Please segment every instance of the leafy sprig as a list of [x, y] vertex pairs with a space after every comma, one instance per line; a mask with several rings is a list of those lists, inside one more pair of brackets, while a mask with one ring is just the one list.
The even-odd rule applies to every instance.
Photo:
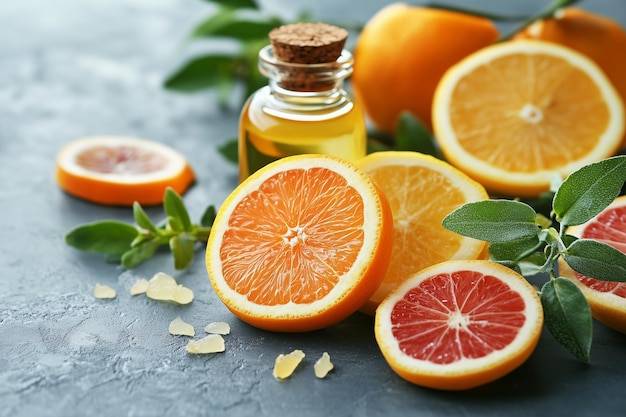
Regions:
[[[204, 0], [217, 6], [217, 10], [194, 27], [189, 34], [189, 40], [194, 41], [204, 39], [227, 40], [239, 46], [236, 50], [228, 53], [218, 50], [205, 52], [187, 61], [164, 81], [164, 87], [176, 91], [188, 93], [211, 88], [218, 93], [218, 103], [225, 108], [240, 84], [244, 86], [240, 103], [245, 98], [264, 85], [266, 81], [257, 69], [258, 52], [268, 41], [268, 33], [274, 28], [289, 22], [277, 16], [270, 15], [264, 12], [255, 0]], [[303, 14], [300, 20], [305, 20], [307, 16]]]
[[448, 215], [443, 221], [444, 227], [459, 234], [490, 242], [489, 251], [491, 259], [519, 272], [527, 278], [543, 273], [550, 277], [539, 290], [544, 311], [546, 326], [555, 339], [580, 360], [588, 362], [592, 338], [592, 320], [589, 306], [580, 289], [571, 281], [558, 275], [558, 261], [560, 257], [575, 271], [597, 280], [626, 282], [626, 254], [600, 241], [575, 237], [566, 233], [568, 227], [585, 223], [606, 208], [620, 193], [626, 179], [626, 156], [616, 156], [583, 167], [570, 175], [561, 183], [553, 197], [551, 219], [539, 214], [529, 205], [520, 201], [504, 200], [489, 200], [465, 204]]
[[202, 215], [199, 224], [192, 223], [187, 209], [180, 195], [171, 188], [167, 188], [163, 201], [163, 207], [166, 217], [160, 222], [155, 224], [149, 217], [139, 203], [135, 202], [133, 206], [134, 224], [111, 220], [100, 221], [79, 226], [67, 233], [64, 237], [65, 242], [76, 249], [103, 254], [108, 262], [119, 263], [122, 267], [130, 269], [139, 265], [153, 256], [158, 248], [168, 245], [172, 254], [175, 268], [180, 270], [188, 267], [193, 260], [196, 244], [207, 242], [216, 213], [215, 206], [209, 206]]

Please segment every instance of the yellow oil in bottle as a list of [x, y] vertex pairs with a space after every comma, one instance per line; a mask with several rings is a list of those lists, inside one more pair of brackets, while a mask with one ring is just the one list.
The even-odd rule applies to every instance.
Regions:
[[365, 156], [367, 139], [365, 117], [362, 110], [343, 87], [343, 82], [352, 72], [353, 56], [345, 49], [335, 61], [310, 64], [304, 64], [280, 61], [275, 57], [272, 46], [268, 45], [259, 52], [259, 69], [268, 79], [268, 85], [253, 93], [243, 107], [239, 122], [238, 152], [240, 180], [242, 181], [255, 171], [271, 162], [286, 156], [301, 154], [327, 154], [354, 161]]
[[331, 109], [321, 109], [295, 112], [283, 109], [274, 109], [268, 103], [270, 93], [269, 87], [265, 87], [248, 100], [241, 114], [239, 132], [239, 149], [240, 181], [263, 166], [282, 157], [298, 154], [317, 153], [332, 155], [354, 161], [366, 155], [366, 128], [363, 113], [358, 104], [346, 98], [342, 99], [343, 102]]

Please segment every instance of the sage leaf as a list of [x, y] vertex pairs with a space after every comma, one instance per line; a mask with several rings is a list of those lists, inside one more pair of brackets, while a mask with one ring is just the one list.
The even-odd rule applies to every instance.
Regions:
[[567, 279], [559, 277], [546, 282], [542, 288], [540, 297], [544, 311], [545, 325], [556, 340], [571, 353], [581, 361], [588, 362], [589, 358], [592, 339], [592, 319], [589, 306], [583, 294], [575, 284]]
[[192, 262], [194, 255], [194, 250], [196, 241], [194, 237], [186, 234], [183, 234], [172, 237], [168, 243], [174, 259], [174, 267], [179, 270], [187, 268]]
[[204, 0], [208, 2], [217, 4], [225, 7], [236, 8], [245, 8], [258, 9], [258, 6], [255, 0]]
[[519, 264], [513, 261], [505, 260], [494, 260], [494, 262], [504, 266], [515, 271], [516, 272], [522, 275], [522, 271]]
[[536, 233], [534, 236], [514, 240], [506, 242], [494, 243], [490, 244], [488, 249], [491, 257], [495, 260], [510, 260], [516, 262], [530, 255], [534, 252], [537, 251], [542, 244]]
[[238, 164], [238, 142], [237, 138], [232, 138], [234, 139], [230, 139], [218, 146], [218, 152], [227, 160], [233, 163]]
[[152, 257], [159, 246], [158, 242], [152, 240], [148, 240], [130, 249], [123, 253], [120, 262], [122, 267], [127, 269], [131, 269], [137, 266]]
[[168, 222], [171, 226], [171, 219], [176, 219], [176, 222], [179, 223], [179, 227], [173, 230], [187, 231], [191, 231], [193, 226], [190, 217], [182, 199], [179, 194], [175, 192], [172, 188], [168, 187], [166, 190], [163, 202], [163, 207], [165, 212], [168, 217]]
[[432, 136], [420, 121], [409, 112], [403, 112], [398, 120], [396, 127], [395, 142], [396, 144], [395, 148], [399, 151], [414, 151], [434, 156], [439, 158], [439, 153]]
[[538, 274], [545, 273], [549, 273], [552, 269], [552, 265], [547, 256], [543, 253], [539, 252], [536, 252], [522, 259], [518, 263], [518, 264], [522, 272], [520, 273], [525, 277], [529, 277], [534, 276]]
[[157, 228], [153, 223], [149, 217], [138, 202], [133, 202], [133, 213], [135, 221], [140, 227], [156, 234], [158, 232]]
[[203, 214], [200, 221], [200, 225], [204, 227], [210, 227], [212, 226], [216, 216], [216, 210], [215, 206], [212, 205], [208, 207], [207, 208]]
[[80, 250], [106, 254], [122, 254], [130, 248], [132, 243], [139, 233], [136, 227], [119, 221], [106, 220], [80, 226], [73, 229], [64, 236], [64, 240], [68, 245]]
[[573, 242], [563, 254], [563, 258], [572, 269], [586, 276], [600, 280], [618, 282], [626, 282], [626, 254], [615, 248], [609, 245], [599, 241], [588, 239], [578, 239]]
[[236, 80], [236, 69], [242, 59], [236, 55], [222, 54], [216, 53], [198, 57], [191, 60], [167, 78], [164, 83], [165, 88], [182, 92], [193, 92], [207, 88], [212, 88], [219, 87], [224, 85], [224, 79], [232, 80]]
[[521, 202], [506, 200], [487, 200], [478, 202], [466, 203], [446, 216], [442, 223], [445, 228], [462, 235], [494, 243], [504, 242], [522, 239], [528, 239], [536, 235], [540, 230], [535, 221], [536, 213], [533, 208]]
[[554, 197], [553, 204], [553, 210], [557, 220], [564, 226], [583, 224], [606, 208], [619, 194], [626, 179], [626, 156], [616, 156], [598, 162], [587, 165], [570, 174], [566, 180], [561, 184]]

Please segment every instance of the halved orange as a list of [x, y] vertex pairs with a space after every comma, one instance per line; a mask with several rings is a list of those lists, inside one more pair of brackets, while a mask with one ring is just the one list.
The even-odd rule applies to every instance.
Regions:
[[395, 1], [382, 8], [370, 18], [357, 38], [354, 50], [354, 71], [351, 77], [351, 86], [357, 100], [363, 107], [367, 116], [378, 129], [387, 132], [394, 132], [402, 112], [409, 111], [430, 129], [433, 96], [438, 82], [448, 68], [469, 54], [495, 42], [499, 38], [498, 28], [491, 20], [467, 14], [433, 8], [410, 5]]
[[130, 206], [135, 202], [145, 205], [156, 205], [162, 202], [166, 188], [170, 187], [182, 195], [195, 180], [195, 175], [186, 158], [176, 150], [166, 145], [142, 139], [123, 137], [97, 136], [78, 139], [65, 145], [58, 153], [56, 161], [56, 180], [60, 187], [68, 193], [91, 202], [108, 205]]
[[[592, 59], [604, 72], [621, 96], [622, 101], [626, 101], [626, 53], [626, 29], [617, 21], [581, 8], [571, 7], [565, 7], [557, 11], [554, 15], [537, 21], [515, 35], [514, 39], [531, 39], [542, 40], [557, 43], [576, 50]], [[622, 141], [622, 147], [626, 146], [626, 135]]]
[[387, 269], [391, 253], [393, 234], [392, 213], [385, 197], [370, 177], [356, 165], [338, 158], [324, 155], [297, 155], [275, 161], [250, 176], [235, 189], [221, 206], [214, 221], [207, 245], [206, 264], [211, 283], [217, 295], [234, 314], [251, 325], [268, 330], [298, 332], [319, 329], [338, 322], [358, 310], [378, 287]]
[[548, 190], [555, 177], [563, 178], [584, 165], [614, 155], [620, 146], [624, 129], [624, 113], [621, 98], [602, 70], [589, 58], [567, 47], [545, 41], [517, 40], [486, 47], [465, 58], [446, 72], [436, 90], [433, 106], [433, 120], [435, 135], [447, 160], [486, 187], [491, 193], [517, 197], [535, 197]]
[[373, 153], [357, 162], [379, 185], [390, 203], [394, 220], [394, 234], [392, 258], [383, 282], [361, 310], [372, 315], [378, 305], [392, 289], [423, 268], [443, 261], [455, 259], [478, 259], [486, 246], [486, 242], [459, 235], [442, 227], [442, 221], [445, 216], [463, 204], [487, 199], [488, 195], [484, 187], [451, 165], [431, 156], [409, 151], [399, 152], [391, 151]]
[[[613, 282], [603, 281], [588, 277], [574, 271], [560, 257], [559, 262], [559, 275], [571, 280], [579, 286], [590, 306], [593, 317], [600, 322], [622, 333], [626, 333], [626, 282]], [[606, 243], [625, 253], [626, 253], [626, 196], [620, 196], [599, 214], [584, 224], [569, 227], [565, 233], [581, 238], [592, 239]]]
[[375, 337], [384, 357], [392, 369], [403, 378], [417, 385], [444, 390], [462, 390], [476, 387], [495, 380], [518, 368], [533, 352], [540, 337], [543, 324], [543, 310], [537, 292], [521, 275], [499, 264], [483, 260], [449, 261], [426, 268], [395, 289], [381, 304], [377, 310], [375, 320]]

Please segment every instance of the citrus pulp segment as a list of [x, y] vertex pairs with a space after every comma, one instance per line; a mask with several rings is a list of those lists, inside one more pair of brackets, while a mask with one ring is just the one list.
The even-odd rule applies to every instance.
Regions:
[[498, 379], [520, 366], [533, 352], [539, 339], [543, 323], [543, 312], [538, 295], [531, 285], [520, 275], [508, 268], [490, 261], [471, 260], [467, 261], [448, 261], [426, 268], [396, 288], [380, 305], [375, 315], [375, 336], [383, 355], [393, 370], [406, 380], [425, 387], [446, 390], [460, 390], [472, 388]]
[[613, 155], [620, 146], [624, 129], [624, 115], [623, 104], [617, 92], [599, 67], [587, 57], [571, 49], [550, 42], [519, 40], [487, 47], [467, 57], [448, 70], [438, 85], [433, 104], [433, 121], [436, 138], [447, 160], [496, 194], [520, 197], [535, 197], [548, 189], [556, 176], [563, 178], [582, 166]]
[[[613, 282], [603, 281], [588, 277], [574, 271], [560, 257], [559, 262], [559, 275], [569, 279], [578, 285], [588, 302], [594, 318], [604, 324], [622, 333], [626, 333], [626, 282]], [[567, 234], [581, 238], [592, 239], [606, 243], [621, 251], [626, 253], [626, 196], [620, 196], [615, 199], [613, 203], [592, 219], [582, 225], [572, 226], [567, 229]]]
[[377, 306], [393, 288], [423, 268], [443, 261], [455, 259], [478, 259], [486, 246], [486, 242], [459, 235], [444, 228], [441, 223], [444, 217], [463, 204], [487, 199], [488, 195], [483, 186], [449, 164], [431, 156], [409, 151], [387, 151], [373, 153], [360, 160], [358, 164], [376, 181], [383, 191], [392, 209], [394, 222], [394, 233], [392, 258], [383, 282], [361, 310], [372, 315]]
[[109, 205], [132, 205], [135, 201], [147, 205], [154, 205], [162, 202], [166, 188], [170, 187], [182, 195], [195, 180], [195, 175], [185, 157], [177, 151], [166, 145], [142, 139], [123, 137], [98, 136], [79, 139], [69, 143], [60, 150], [56, 159], [56, 180], [60, 187], [68, 193], [91, 202]]
[[[602, 69], [621, 96], [622, 101], [626, 101], [626, 55], [620, 51], [626, 51], [626, 30], [617, 21], [581, 8], [573, 7], [566, 7], [558, 10], [553, 16], [539, 20], [515, 35], [514, 39], [533, 39], [554, 42], [573, 49], [589, 57]], [[622, 147], [626, 146], [626, 134], [622, 141]]]
[[244, 180], [222, 204], [214, 221], [207, 245], [206, 260], [208, 274], [216, 294], [236, 316], [256, 327], [277, 331], [306, 331], [322, 328], [338, 322], [358, 310], [378, 287], [386, 271], [391, 253], [393, 234], [392, 214], [386, 199], [371, 178], [357, 166], [339, 158], [323, 155], [300, 155], [283, 158], [268, 165]]

